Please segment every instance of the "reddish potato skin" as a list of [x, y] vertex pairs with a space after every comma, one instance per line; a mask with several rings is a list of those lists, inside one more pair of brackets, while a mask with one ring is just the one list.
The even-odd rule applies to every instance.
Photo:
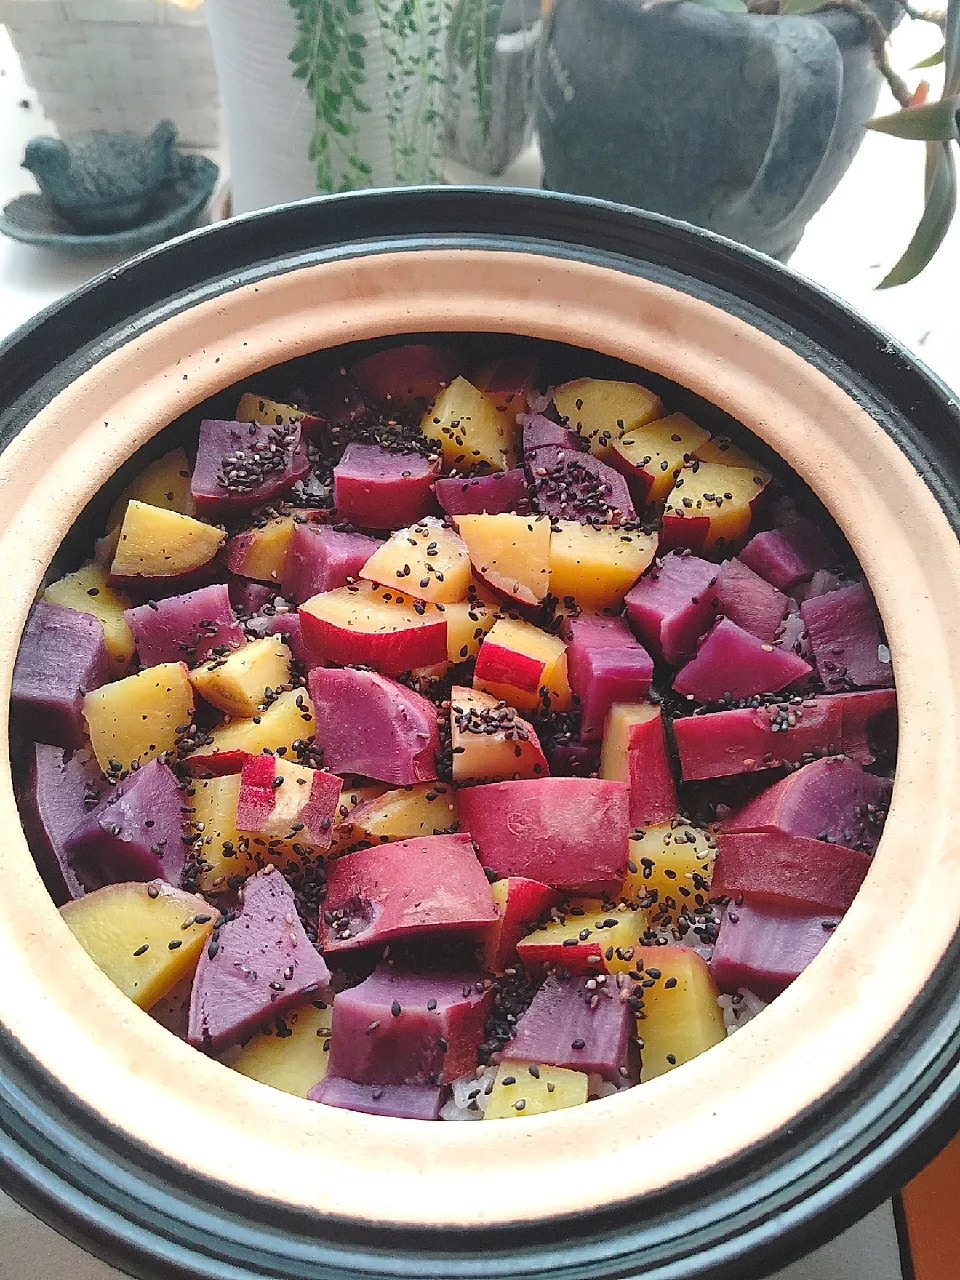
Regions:
[[396, 674], [447, 661], [446, 621], [441, 620], [434, 624], [414, 627], [395, 632], [361, 632], [339, 627], [312, 614], [307, 600], [300, 608], [301, 636], [311, 666], [333, 663], [343, 666], [370, 666], [386, 674]]
[[739, 902], [728, 906], [723, 917], [716, 946], [710, 964], [711, 975], [722, 992], [734, 993], [743, 988], [768, 1001], [781, 994], [825, 945], [838, 921], [837, 916], [814, 909], [791, 907], [783, 903]]
[[796, 725], [782, 731], [772, 732], [769, 708], [740, 709], [675, 719], [672, 727], [679, 754], [682, 774], [685, 779], [701, 779], [748, 773], [800, 761], [806, 753], [835, 754], [842, 737], [842, 715], [837, 699], [825, 698], [802, 708], [803, 715]]
[[712, 875], [711, 894], [735, 899], [742, 894], [749, 894], [751, 900], [782, 902], [841, 914], [849, 908], [871, 865], [871, 857], [858, 850], [781, 832], [740, 832], [718, 836], [718, 854]]
[[414, 524], [434, 508], [433, 484], [440, 476], [440, 460], [430, 462], [420, 454], [391, 452], [376, 445], [366, 445], [352, 442], [333, 471], [335, 507], [338, 517], [362, 528], [395, 529]]
[[490, 887], [475, 854], [469, 834], [424, 837], [394, 842], [343, 856], [330, 863], [327, 889], [319, 924], [320, 941], [324, 951], [329, 954], [435, 932], [473, 935], [497, 919]]
[[502, 876], [523, 876], [565, 891], [595, 894], [617, 891], [625, 873], [629, 832], [629, 788], [627, 784], [586, 778], [563, 777], [524, 781], [500, 782], [462, 789], [458, 794], [459, 822], [478, 844], [482, 863]]
[[895, 689], [858, 691], [834, 696], [842, 710], [842, 751], [861, 764], [870, 765], [876, 760], [878, 751], [891, 755], [896, 751], [897, 723], [896, 717], [897, 697]]
[[379, 351], [364, 358], [351, 367], [350, 373], [363, 393], [370, 399], [404, 405], [417, 405], [424, 401], [432, 401], [443, 388], [455, 379], [460, 371], [460, 359], [452, 349], [430, 344], [407, 344]]
[[535, 355], [516, 352], [501, 357], [481, 370], [472, 380], [475, 386], [493, 400], [497, 408], [502, 411], [511, 410], [518, 415], [526, 409], [528, 394], [536, 388], [539, 374], [539, 360]]
[[514, 688], [533, 693], [537, 692], [540, 687], [545, 668], [542, 662], [516, 650], [499, 645], [488, 637], [482, 643], [476, 660], [475, 677], [478, 681], [509, 685]]
[[521, 511], [528, 508], [526, 476], [522, 469], [517, 468], [485, 476], [469, 477], [450, 477], [438, 479], [433, 486], [438, 503], [445, 513], [452, 516], [471, 514], [496, 514]]
[[679, 810], [673, 771], [667, 749], [662, 716], [658, 715], [645, 722], [632, 725], [629, 732], [628, 753], [630, 796], [630, 823], [633, 828], [669, 821]]
[[516, 960], [518, 943], [533, 923], [547, 910], [560, 902], [560, 894], [548, 885], [521, 877], [508, 877], [502, 882], [506, 887], [506, 903], [502, 906], [499, 920], [491, 926], [484, 939], [483, 963], [485, 968], [495, 973], [501, 973]]

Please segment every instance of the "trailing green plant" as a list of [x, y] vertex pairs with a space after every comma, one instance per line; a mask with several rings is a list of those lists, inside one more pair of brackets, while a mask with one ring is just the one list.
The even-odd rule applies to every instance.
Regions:
[[364, 143], [381, 117], [385, 123], [390, 146], [393, 182], [406, 185], [441, 180], [443, 92], [447, 81], [447, 40], [461, 70], [471, 68], [483, 136], [489, 131], [494, 48], [504, 0], [342, 0], [288, 0], [297, 20], [298, 40], [290, 55], [294, 75], [303, 81], [315, 114], [308, 156], [316, 169], [317, 189], [322, 192], [346, 191], [372, 185], [375, 177]]
[[866, 122], [864, 127], [903, 139], [924, 142], [926, 149], [924, 207], [920, 222], [905, 252], [877, 287], [882, 288], [903, 284], [917, 276], [932, 260], [948, 231], [957, 208], [957, 182], [954, 146], [960, 141], [960, 0], [948, 0], [947, 11], [918, 10], [905, 0], [898, 0], [907, 18], [928, 22], [940, 28], [944, 37], [942, 47], [916, 65], [914, 71], [944, 64], [944, 89], [938, 101], [926, 101], [927, 87], [923, 81], [917, 90], [911, 90], [889, 62], [887, 43], [890, 35], [866, 0], [698, 0], [702, 4], [721, 11], [786, 16], [812, 14], [839, 7], [857, 16], [864, 24], [875, 61], [900, 107], [896, 112]]

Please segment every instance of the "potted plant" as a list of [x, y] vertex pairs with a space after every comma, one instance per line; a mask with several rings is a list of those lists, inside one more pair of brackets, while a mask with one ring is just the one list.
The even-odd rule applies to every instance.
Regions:
[[[926, 209], [914, 242], [882, 283], [900, 284], [923, 268], [943, 238], [955, 205], [955, 181], [951, 142], [956, 142], [960, 78], [960, 4], [952, 0], [946, 14], [922, 13], [900, 0], [706, 0], [699, 2], [600, 0], [586, 7], [573, 0], [555, 0], [546, 35], [537, 94], [537, 118], [546, 187], [614, 199], [691, 221], [785, 260], [793, 251], [809, 218], [829, 196], [855, 154], [885, 78], [898, 102], [899, 111], [869, 125], [900, 137], [924, 140], [928, 148]], [[889, 65], [886, 37], [903, 14], [933, 22], [944, 31], [944, 48], [921, 66], [945, 60], [945, 85], [942, 99], [926, 103], [924, 84], [914, 93]]]
[[243, 211], [304, 196], [370, 187], [440, 182], [445, 148], [458, 159], [488, 172], [499, 172], [518, 154], [528, 135], [532, 114], [533, 71], [540, 28], [539, 0], [269, 0], [208, 0], [207, 8], [226, 117], [235, 210]]

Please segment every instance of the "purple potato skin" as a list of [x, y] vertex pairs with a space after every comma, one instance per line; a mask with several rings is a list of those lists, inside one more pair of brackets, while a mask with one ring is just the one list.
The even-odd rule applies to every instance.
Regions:
[[522, 469], [517, 468], [478, 477], [450, 477], [437, 480], [433, 486], [438, 503], [447, 515], [456, 516], [471, 514], [494, 514], [525, 510], [529, 507], [526, 477]]
[[817, 570], [828, 568], [836, 562], [836, 554], [815, 524], [806, 517], [796, 517], [785, 521], [777, 528], [756, 533], [741, 551], [740, 558], [748, 567], [780, 590], [788, 591], [799, 583], [809, 580]]
[[717, 566], [696, 556], [672, 552], [664, 556], [625, 596], [626, 613], [633, 629], [643, 644], [654, 657], [676, 665], [695, 652], [698, 638], [713, 624], [719, 604], [714, 587], [718, 573]]
[[140, 661], [144, 667], [170, 662], [185, 662], [192, 667], [202, 663], [217, 650], [238, 648], [244, 644], [245, 636], [234, 615], [227, 583], [220, 583], [125, 610], [124, 615], [134, 636]]
[[379, 540], [361, 534], [338, 531], [328, 526], [306, 524], [295, 524], [290, 540], [282, 581], [283, 596], [299, 605], [317, 594], [347, 585], [348, 580], [355, 579], [366, 562], [382, 544]]
[[653, 660], [621, 618], [582, 617], [568, 619], [566, 626], [568, 673], [572, 692], [579, 701], [581, 712], [581, 742], [586, 743], [600, 742], [607, 714], [614, 702], [638, 702], [646, 699], [653, 679]]
[[441, 1086], [400, 1084], [382, 1085], [359, 1084], [353, 1081], [328, 1075], [308, 1092], [308, 1100], [358, 1112], [413, 1120], [434, 1121], [439, 1120], [444, 1090]]
[[748, 698], [757, 694], [779, 691], [810, 675], [811, 667], [790, 650], [763, 643], [756, 637], [725, 617], [719, 621], [701, 644], [696, 657], [682, 667], [673, 683], [673, 688], [681, 694], [691, 695], [700, 702], [720, 701], [729, 696], [735, 699]]
[[87, 741], [86, 728], [82, 712], [84, 695], [106, 683], [110, 679], [109, 660], [102, 623], [91, 615], [50, 602], [39, 601], [32, 609], [23, 632], [13, 674], [11, 693], [12, 710], [31, 739], [70, 749], [80, 748]]
[[637, 517], [625, 478], [591, 454], [546, 443], [533, 451], [527, 463], [533, 505], [538, 511], [557, 519], [578, 520], [599, 515], [605, 524], [615, 518], [631, 520]]
[[619, 1084], [625, 1081], [621, 1068], [637, 1078], [630, 1040], [634, 1027], [634, 1016], [622, 995], [620, 986], [612, 976], [598, 990], [601, 999], [591, 1008], [592, 997], [598, 992], [587, 988], [584, 977], [561, 978], [553, 974], [545, 979], [526, 1012], [518, 1019], [514, 1037], [503, 1050], [502, 1057], [600, 1074], [607, 1080]]
[[419, 453], [391, 452], [379, 446], [351, 442], [334, 470], [334, 500], [338, 518], [361, 528], [376, 529], [398, 529], [414, 523], [434, 510], [433, 484], [440, 476], [440, 460], [429, 461]]
[[44, 882], [56, 906], [83, 895], [85, 891], [66, 855], [65, 844], [70, 833], [85, 820], [91, 810], [86, 800], [98, 798], [104, 787], [103, 776], [91, 754], [83, 749], [71, 753], [57, 746], [39, 743], [30, 745], [24, 780], [18, 790], [21, 818], [29, 844]]
[[838, 692], [850, 688], [887, 688], [893, 686], [893, 673], [888, 651], [885, 660], [880, 656], [884, 648], [879, 616], [872, 595], [863, 583], [855, 583], [802, 602], [800, 612], [807, 629], [820, 676], [828, 692]]
[[739, 901], [726, 907], [710, 966], [712, 976], [722, 992], [735, 993], [743, 987], [767, 1002], [780, 994], [816, 956], [830, 937], [839, 917], [821, 911], [792, 907], [785, 904]]
[[721, 614], [766, 643], [774, 643], [789, 607], [789, 597], [757, 574], [739, 559], [735, 558], [721, 564], [717, 577], [716, 590]]
[[[299, 424], [267, 427], [259, 424], [207, 419], [200, 423], [197, 456], [191, 484], [191, 494], [198, 517], [207, 520], [233, 517], [278, 498], [309, 472], [310, 462]], [[241, 491], [220, 482], [224, 474], [234, 468], [237, 459], [245, 471], [261, 469], [264, 475], [259, 483], [244, 487]], [[280, 466], [264, 468], [260, 458], [280, 458]]]

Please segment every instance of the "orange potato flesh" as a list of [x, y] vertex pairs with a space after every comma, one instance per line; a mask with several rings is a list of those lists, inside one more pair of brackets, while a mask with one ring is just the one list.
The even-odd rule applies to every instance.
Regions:
[[559, 521], [553, 528], [550, 549], [550, 593], [562, 601], [571, 598], [586, 612], [619, 607], [625, 595], [653, 560], [658, 544], [657, 534], [634, 531], [626, 532], [613, 526], [594, 527], [574, 521]]
[[[227, 546], [228, 565], [237, 573], [255, 580], [270, 583], [279, 582], [282, 577], [294, 524], [293, 516], [282, 516], [270, 519], [263, 527], [248, 530], [236, 536]], [[233, 550], [239, 540], [243, 543], [242, 554]]]
[[109, 585], [106, 572], [102, 566], [92, 562], [46, 587], [43, 599], [95, 616], [103, 623], [105, 642], [110, 656], [112, 673], [116, 676], [123, 675], [129, 667], [135, 648], [132, 632], [124, 616], [124, 610], [130, 607], [129, 599]]
[[249, 642], [230, 654], [204, 663], [190, 673], [190, 679], [196, 692], [215, 707], [237, 717], [251, 717], [263, 709], [266, 689], [276, 690], [289, 682], [292, 658], [289, 648], [280, 636], [271, 636]]
[[425, 437], [441, 445], [445, 466], [462, 470], [484, 463], [494, 470], [506, 470], [514, 465], [517, 435], [516, 410], [499, 410], [494, 402], [461, 376], [441, 391], [431, 409], [424, 414], [420, 428]]
[[[684, 468], [673, 489], [666, 499], [664, 514], [664, 538], [672, 545], [689, 545], [695, 549], [709, 550], [733, 544], [749, 532], [752, 515], [752, 505], [771, 478], [768, 472], [749, 470], [710, 462]], [[691, 530], [692, 537], [688, 544], [683, 537], [684, 522], [697, 527]]]
[[[560, 918], [552, 919], [518, 942], [517, 954], [527, 964], [559, 964], [573, 972], [604, 973], [629, 972], [635, 968], [634, 957], [649, 926], [645, 909], [633, 909], [620, 905], [613, 909], [598, 898], [571, 898], [559, 911]], [[586, 931], [587, 938], [580, 937]]]
[[[331, 1033], [332, 1007], [318, 1008], [319, 1001], [285, 1012], [277, 1025], [271, 1025], [248, 1041], [232, 1064], [233, 1070], [271, 1087], [303, 1098], [327, 1074]], [[277, 1034], [282, 1024], [283, 1034]]]
[[[549, 775], [549, 768], [535, 731], [528, 722], [514, 715], [496, 733], [483, 732], [483, 721], [496, 722], [501, 705], [492, 695], [455, 685], [451, 691], [451, 719], [452, 769], [454, 781], [489, 779], [531, 778]], [[478, 732], [472, 732], [465, 726], [471, 723], [478, 725]]]
[[[218, 913], [209, 907], [202, 897], [183, 891], [159, 880], [150, 884], [140, 882], [109, 885], [61, 907], [61, 916], [85, 951], [124, 993], [142, 1009], [149, 1009], [170, 992], [180, 980], [193, 972]], [[179, 944], [171, 950], [170, 942]]]
[[662, 404], [660, 397], [635, 383], [583, 378], [565, 384], [554, 391], [553, 400], [557, 409], [567, 420], [567, 427], [590, 441], [590, 452], [604, 459], [609, 453], [612, 442], [657, 418], [661, 414]]
[[611, 446], [611, 463], [627, 477], [636, 477], [643, 502], [658, 502], [664, 500], [672, 488], [680, 471], [700, 447], [709, 440], [709, 432], [701, 428], [684, 415], [677, 413], [661, 419], [657, 419], [634, 431], [629, 432]]
[[131, 500], [127, 506], [110, 572], [112, 578], [158, 577], [163, 578], [182, 576], [208, 563], [216, 554], [226, 537], [224, 531], [179, 513]]
[[446, 784], [434, 781], [388, 791], [355, 807], [350, 814], [350, 821], [358, 839], [374, 844], [441, 834], [450, 830], [457, 820], [456, 798], [454, 790]]
[[[679, 946], [639, 947], [638, 955], [649, 978], [651, 969], [660, 972], [652, 987], [640, 989], [643, 1007], [637, 1021], [637, 1033], [644, 1043], [641, 1052], [641, 1082], [655, 1078], [692, 1059], [725, 1039], [726, 1032], [721, 1011], [717, 1003], [718, 992], [704, 960], [690, 948]], [[676, 985], [667, 988], [666, 983], [673, 979]]]
[[157, 508], [166, 509], [185, 515], [193, 515], [193, 504], [191, 494], [192, 469], [183, 449], [178, 448], [151, 463], [126, 487], [112, 509], [107, 524], [107, 529], [111, 530], [122, 523], [128, 502], [135, 500]]
[[563, 641], [528, 623], [501, 617], [484, 637], [472, 686], [520, 710], [533, 710], [543, 705], [543, 690], [551, 694], [551, 704], [556, 710], [570, 696], [566, 678], [566, 649]]
[[631, 837], [628, 855], [628, 872], [619, 895], [630, 902], [644, 902], [655, 892], [656, 904], [650, 908], [654, 927], [675, 922], [684, 904], [692, 909], [709, 898], [709, 886], [716, 854], [714, 835], [690, 823], [676, 819], [670, 822], [652, 825]]
[[478, 514], [460, 516], [457, 521], [459, 532], [467, 547], [471, 561], [477, 573], [485, 583], [513, 599], [531, 605], [537, 605], [548, 592], [550, 573], [550, 523], [547, 518], [509, 514]]
[[[585, 1073], [551, 1066], [533, 1064], [537, 1069], [537, 1076], [532, 1075], [527, 1063], [505, 1058], [499, 1065], [483, 1119], [495, 1120], [542, 1114], [586, 1103], [588, 1094], [588, 1078]], [[507, 1084], [503, 1082], [512, 1079], [515, 1083]], [[517, 1102], [524, 1104], [518, 1109]]]
[[446, 527], [438, 520], [428, 517], [415, 525], [395, 532], [367, 561], [360, 572], [360, 577], [386, 587], [400, 587], [413, 598], [428, 602], [450, 603], [462, 600], [466, 595], [471, 579], [471, 564], [466, 545], [456, 532]]
[[109, 772], [113, 760], [128, 770], [135, 760], [143, 763], [175, 747], [177, 728], [191, 723], [194, 701], [186, 665], [181, 663], [163, 663], [94, 690], [84, 697], [83, 711], [97, 763], [104, 772]]
[[283, 692], [262, 712], [251, 718], [230, 721], [212, 730], [210, 743], [203, 746], [188, 758], [187, 763], [192, 771], [202, 773], [208, 769], [223, 772], [241, 768], [243, 754], [261, 755], [265, 749], [279, 756], [295, 757], [294, 743], [311, 739], [315, 731], [313, 707], [306, 690], [294, 688]]
[[236, 823], [240, 781], [240, 774], [228, 774], [207, 779], [198, 779], [191, 782], [187, 801], [195, 811], [190, 815], [191, 833], [198, 837], [196, 847], [199, 863], [198, 886], [202, 892], [219, 892], [228, 888], [231, 877], [246, 878], [268, 864], [284, 867], [300, 865], [314, 855], [306, 846], [238, 831]]
[[265, 426], [283, 426], [295, 424], [305, 416], [304, 412], [293, 406], [263, 398], [250, 393], [243, 393], [237, 407], [235, 417], [238, 422], [255, 422]]

